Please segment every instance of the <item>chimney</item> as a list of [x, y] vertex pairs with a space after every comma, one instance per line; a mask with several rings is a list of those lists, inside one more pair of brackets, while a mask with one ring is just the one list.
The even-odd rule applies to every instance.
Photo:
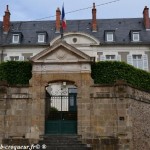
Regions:
[[96, 12], [95, 3], [93, 3], [92, 14], [92, 32], [97, 32], [97, 25], [96, 16]]
[[146, 5], [143, 11], [143, 17], [144, 21], [145, 29], [150, 29], [150, 25], [149, 12], [149, 7], [148, 9]]
[[57, 8], [56, 13], [56, 33], [60, 33], [60, 29], [61, 25], [60, 19], [61, 13], [59, 8]]
[[10, 26], [10, 15], [11, 15], [8, 8], [8, 4], [6, 7], [5, 15], [3, 17], [3, 33], [7, 34], [9, 32]]

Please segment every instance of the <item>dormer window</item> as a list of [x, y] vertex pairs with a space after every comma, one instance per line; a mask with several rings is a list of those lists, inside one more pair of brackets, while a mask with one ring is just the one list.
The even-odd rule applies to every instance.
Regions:
[[37, 42], [40, 43], [46, 43], [47, 37], [47, 32], [45, 31], [38, 31], [37, 34]]
[[133, 39], [132, 40], [136, 42], [140, 41], [140, 37], [139, 32], [132, 32], [132, 37]]
[[44, 43], [45, 41], [45, 34], [38, 34], [38, 43]]
[[18, 34], [13, 34], [12, 39], [12, 43], [14, 43], [15, 44], [20, 43], [20, 35]]
[[140, 37], [140, 30], [134, 30], [130, 31], [130, 37], [132, 42], [139, 42], [141, 40]]
[[113, 40], [113, 34], [114, 33], [110, 32], [108, 33], [107, 34], [107, 42], [112, 42]]
[[114, 42], [114, 31], [105, 31], [105, 41], [108, 42]]
[[21, 32], [12, 32], [12, 44], [20, 44], [23, 36]]

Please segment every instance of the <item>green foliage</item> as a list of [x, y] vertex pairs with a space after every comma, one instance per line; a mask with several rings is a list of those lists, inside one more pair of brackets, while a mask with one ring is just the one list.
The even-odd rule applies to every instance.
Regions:
[[30, 62], [24, 61], [7, 61], [9, 62], [4, 62], [0, 64], [0, 80], [2, 81], [6, 81], [9, 82], [7, 83], [11, 85], [22, 84], [28, 84], [29, 82], [30, 77], [31, 79], [32, 73], [31, 75], [32, 66]]
[[125, 81], [133, 86], [146, 91], [150, 91], [150, 73], [147, 72], [143, 70], [139, 69], [136, 68], [123, 62], [111, 61], [102, 61], [104, 62], [99, 62], [92, 64], [92, 78], [94, 79], [94, 83], [97, 84], [111, 84], [115, 83], [116, 80], [125, 80]]
[[50, 107], [50, 112], [58, 112], [58, 109], [54, 107]]

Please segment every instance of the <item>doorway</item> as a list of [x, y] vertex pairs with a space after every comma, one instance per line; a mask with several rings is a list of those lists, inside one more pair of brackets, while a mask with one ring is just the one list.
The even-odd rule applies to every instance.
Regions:
[[73, 83], [64, 81], [60, 81], [53, 83], [49, 83], [49, 84], [46, 88], [46, 95], [45, 100], [46, 100], [45, 125], [45, 134], [76, 134], [77, 132], [77, 89], [75, 85]]

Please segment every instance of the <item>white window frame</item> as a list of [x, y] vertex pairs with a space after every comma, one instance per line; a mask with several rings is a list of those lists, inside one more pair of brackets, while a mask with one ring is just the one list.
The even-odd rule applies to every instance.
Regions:
[[140, 36], [139, 32], [133, 32], [132, 35], [132, 40], [135, 42], [139, 42], [140, 40]]
[[[19, 61], [19, 57], [20, 56], [9, 56], [10, 60], [13, 61]], [[17, 57], [18, 59], [16, 59]]]
[[38, 36], [38, 43], [44, 43], [45, 41], [45, 34], [41, 33], [39, 33]]
[[20, 42], [20, 38], [19, 34], [13, 34], [12, 41], [12, 43], [16, 44]]
[[11, 54], [10, 56], [6, 56], [4, 57], [4, 61], [24, 61], [24, 56], [13, 55], [13, 57]]
[[[100, 55], [100, 61], [121, 61], [121, 55], [115, 54], [102, 54], [104, 55]], [[112, 57], [110, 56], [115, 56], [114, 59], [108, 59], [105, 57], [109, 56]]]
[[106, 35], [106, 41], [109, 42], [113, 42], [114, 40], [114, 33], [112, 32], [107, 32]]
[[[143, 69], [143, 70], [148, 71], [149, 70], [148, 67], [149, 65], [148, 65], [148, 57], [147, 54], [140, 54], [140, 53], [139, 54], [129, 54], [129, 55], [127, 55], [127, 63], [133, 66], [140, 69]], [[133, 56], [135, 56], [135, 55], [138, 56], [138, 55], [141, 55], [141, 59], [137, 59], [137, 62], [138, 60], [142, 61], [142, 67], [139, 66], [139, 65], [137, 65], [135, 66], [133, 63], [134, 60], [133, 60]], [[138, 63], [138, 62], [137, 63]]]
[[[133, 62], [133, 66], [140, 69], [143, 69], [143, 58], [141, 54], [140, 55], [138, 54], [133, 54], [132, 56]], [[141, 62], [141, 67], [140, 65]]]
[[[115, 61], [116, 59], [116, 55], [105, 55], [107, 61]], [[109, 58], [108, 59], [108, 57], [109, 57]], [[113, 57], [114, 57], [114, 58], [113, 59]]]

